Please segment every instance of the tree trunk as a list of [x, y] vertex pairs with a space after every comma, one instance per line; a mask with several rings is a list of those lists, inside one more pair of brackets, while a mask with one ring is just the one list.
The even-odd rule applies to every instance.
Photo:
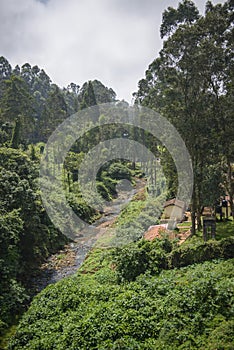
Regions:
[[201, 216], [201, 212], [199, 209], [197, 212], [197, 227], [198, 231], [201, 231], [202, 229]]
[[234, 207], [233, 203], [234, 193], [233, 194], [234, 190], [233, 180], [232, 171], [232, 165], [229, 159], [228, 160], [228, 164], [227, 181], [228, 179], [227, 193], [229, 196], [229, 200], [231, 212], [231, 216], [234, 217]]
[[192, 228], [191, 229], [191, 236], [195, 235], [196, 231], [196, 213], [194, 209], [192, 209], [191, 212]]

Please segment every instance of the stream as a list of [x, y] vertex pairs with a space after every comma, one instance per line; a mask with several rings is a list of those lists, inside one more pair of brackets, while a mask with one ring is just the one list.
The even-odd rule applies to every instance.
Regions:
[[79, 233], [79, 238], [67, 245], [64, 249], [48, 258], [48, 259], [41, 267], [39, 275], [32, 280], [32, 286], [36, 294], [46, 287], [47, 285], [55, 283], [64, 278], [74, 274], [83, 262], [87, 254], [92, 248], [98, 239], [116, 219], [125, 205], [131, 201], [133, 197], [140, 189], [144, 188], [145, 184], [144, 180], [140, 179], [136, 179], [136, 186], [129, 189], [131, 190], [118, 190], [118, 197], [111, 202], [104, 208], [104, 212], [101, 218], [85, 228]]

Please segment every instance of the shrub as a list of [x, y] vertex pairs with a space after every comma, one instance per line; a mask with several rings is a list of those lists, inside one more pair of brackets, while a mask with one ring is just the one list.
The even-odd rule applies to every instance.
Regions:
[[225, 319], [221, 324], [213, 330], [211, 332], [204, 347], [201, 347], [200, 350], [214, 350], [212, 349], [221, 350], [233, 350], [234, 329], [234, 320], [225, 321]]
[[165, 239], [166, 240], [159, 240], [157, 239], [152, 242], [142, 240], [136, 243], [132, 243], [122, 248], [118, 248], [113, 252], [114, 262], [116, 264], [116, 268], [117, 278], [118, 282], [129, 281], [135, 280], [137, 276], [148, 271], [152, 274], [159, 273], [160, 269], [167, 268], [166, 251], [171, 248], [171, 243]]
[[107, 201], [111, 201], [112, 198], [107, 188], [104, 184], [105, 183], [99, 182], [97, 184], [97, 190], [98, 192], [102, 197], [104, 199]]
[[132, 172], [131, 171], [128, 167], [127, 165], [120, 163], [112, 163], [107, 171], [109, 177], [110, 176], [112, 178], [117, 180], [126, 179], [130, 181], [131, 181], [132, 176]]
[[[103, 281], [99, 283], [94, 273], [74, 276], [63, 280], [46, 288], [34, 299], [29, 309], [22, 319], [15, 336], [9, 344], [9, 350], [28, 349], [55, 350], [94, 349], [105, 350], [109, 349], [174, 350], [198, 349], [203, 350], [223, 349], [228, 350], [232, 349], [233, 329], [233, 301], [232, 297], [233, 269], [234, 260], [207, 262], [180, 269], [165, 271], [156, 276], [151, 276], [147, 273], [140, 275], [135, 281], [118, 285], [113, 281], [112, 283]], [[146, 254], [151, 250], [150, 242], [141, 241], [137, 248]], [[154, 241], [152, 245], [158, 246], [159, 242]], [[88, 260], [93, 258], [91, 253]]]
[[231, 237], [220, 240], [222, 241], [210, 241], [203, 243], [199, 243], [193, 246], [194, 247], [188, 246], [182, 246], [172, 251], [168, 257], [168, 264], [169, 268], [176, 268], [191, 265], [195, 263], [199, 263], [215, 259], [225, 258], [225, 259], [234, 257], [234, 237]]

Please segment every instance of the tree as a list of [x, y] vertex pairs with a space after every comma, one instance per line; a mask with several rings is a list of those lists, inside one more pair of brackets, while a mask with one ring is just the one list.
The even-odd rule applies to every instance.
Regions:
[[105, 86], [99, 81], [97, 80], [93, 80], [95, 81], [91, 81], [84, 83], [80, 91], [79, 95], [79, 99], [81, 103], [88, 89], [90, 89], [90, 92], [93, 97], [92, 98], [92, 104], [88, 104], [88, 106], [94, 105], [93, 103], [99, 104], [106, 103], [114, 102], [116, 99], [116, 94], [112, 89]]
[[89, 81], [83, 95], [80, 105], [80, 110], [85, 109], [89, 107], [94, 107], [90, 110], [89, 114], [93, 114], [91, 116], [93, 121], [96, 122], [98, 121], [100, 114], [96, 99], [92, 83], [93, 82]]
[[84, 91], [81, 102], [80, 107], [80, 109], [84, 109], [89, 107], [97, 105], [96, 97], [95, 96], [93, 86], [91, 81], [88, 81], [87, 85], [84, 87]]
[[12, 124], [17, 123], [18, 133], [19, 135], [19, 122], [15, 120], [17, 120], [21, 115], [21, 120], [22, 126], [19, 137], [21, 142], [26, 142], [30, 139], [30, 135], [33, 131], [34, 123], [34, 118], [33, 99], [26, 84], [20, 77], [12, 75], [10, 79], [5, 81], [5, 87], [3, 96], [2, 100], [3, 112], [3, 117], [5, 121], [8, 121]]
[[116, 94], [112, 89], [105, 86], [99, 81], [97, 80], [93, 80], [95, 81], [92, 81], [93, 88], [96, 100], [98, 104], [115, 102], [116, 98]]
[[[220, 123], [224, 114], [221, 100], [227, 97], [226, 90], [226, 80], [229, 80], [226, 65], [228, 54], [231, 48], [227, 49], [228, 41], [226, 34], [232, 31], [231, 11], [227, 11], [228, 3], [212, 7], [204, 17], [199, 17], [194, 4], [190, 1], [183, 1], [179, 5], [177, 10], [171, 8], [166, 11], [161, 28], [162, 36], [171, 34], [165, 42], [159, 57], [151, 64], [146, 72], [146, 78], [140, 81], [138, 93], [135, 95], [138, 102], [158, 111], [173, 123], [182, 136], [191, 155], [194, 171], [194, 188], [191, 206], [192, 210], [192, 220], [193, 234], [195, 230], [195, 217], [198, 217], [198, 225], [200, 225], [200, 217], [205, 197], [218, 199], [220, 195], [220, 187], [217, 183], [217, 176], [209, 169], [221, 167], [220, 149], [217, 145], [217, 140], [224, 144], [220, 138]], [[214, 184], [208, 187], [203, 184], [208, 182]], [[223, 180], [220, 175], [220, 183]], [[210, 193], [212, 188], [212, 197]]]
[[61, 91], [57, 85], [53, 85], [53, 88], [48, 97], [46, 100], [43, 112], [42, 113], [41, 118], [38, 124], [38, 129], [39, 139], [42, 141], [47, 141], [47, 140], [50, 135], [56, 128], [59, 124], [65, 120], [68, 115], [67, 110], [67, 105], [65, 101], [64, 97]]
[[162, 38], [172, 33], [178, 28], [179, 24], [192, 23], [197, 20], [198, 20], [199, 16], [199, 12], [192, 0], [183, 0], [183, 1], [179, 3], [177, 10], [171, 7], [164, 11], [163, 16], [162, 24], [160, 29], [161, 37]]
[[20, 137], [20, 133], [21, 125], [20, 116], [15, 119], [15, 125], [13, 129], [11, 142], [10, 143], [10, 147], [14, 148], [18, 148], [19, 147]]
[[67, 105], [68, 111], [68, 115], [71, 115], [77, 112], [79, 108], [79, 104], [78, 97], [80, 89], [80, 86], [74, 83], [70, 83], [67, 87], [68, 88], [64, 88], [63, 91], [64, 97]]
[[0, 58], [0, 100], [2, 97], [4, 88], [4, 84], [5, 80], [8, 80], [11, 76], [12, 72], [12, 68], [10, 64], [7, 60], [7, 59], [2, 56]]

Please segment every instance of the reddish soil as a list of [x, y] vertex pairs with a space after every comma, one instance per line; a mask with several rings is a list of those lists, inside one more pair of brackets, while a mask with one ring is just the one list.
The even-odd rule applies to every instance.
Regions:
[[179, 238], [179, 240], [178, 244], [181, 245], [190, 235], [190, 230], [189, 230], [182, 232], [177, 233], [174, 231], [169, 231], [162, 225], [154, 225], [156, 226], [151, 226], [146, 232], [143, 237], [147, 240], [151, 241], [156, 238], [161, 238], [166, 235], [170, 239], [174, 239]]

